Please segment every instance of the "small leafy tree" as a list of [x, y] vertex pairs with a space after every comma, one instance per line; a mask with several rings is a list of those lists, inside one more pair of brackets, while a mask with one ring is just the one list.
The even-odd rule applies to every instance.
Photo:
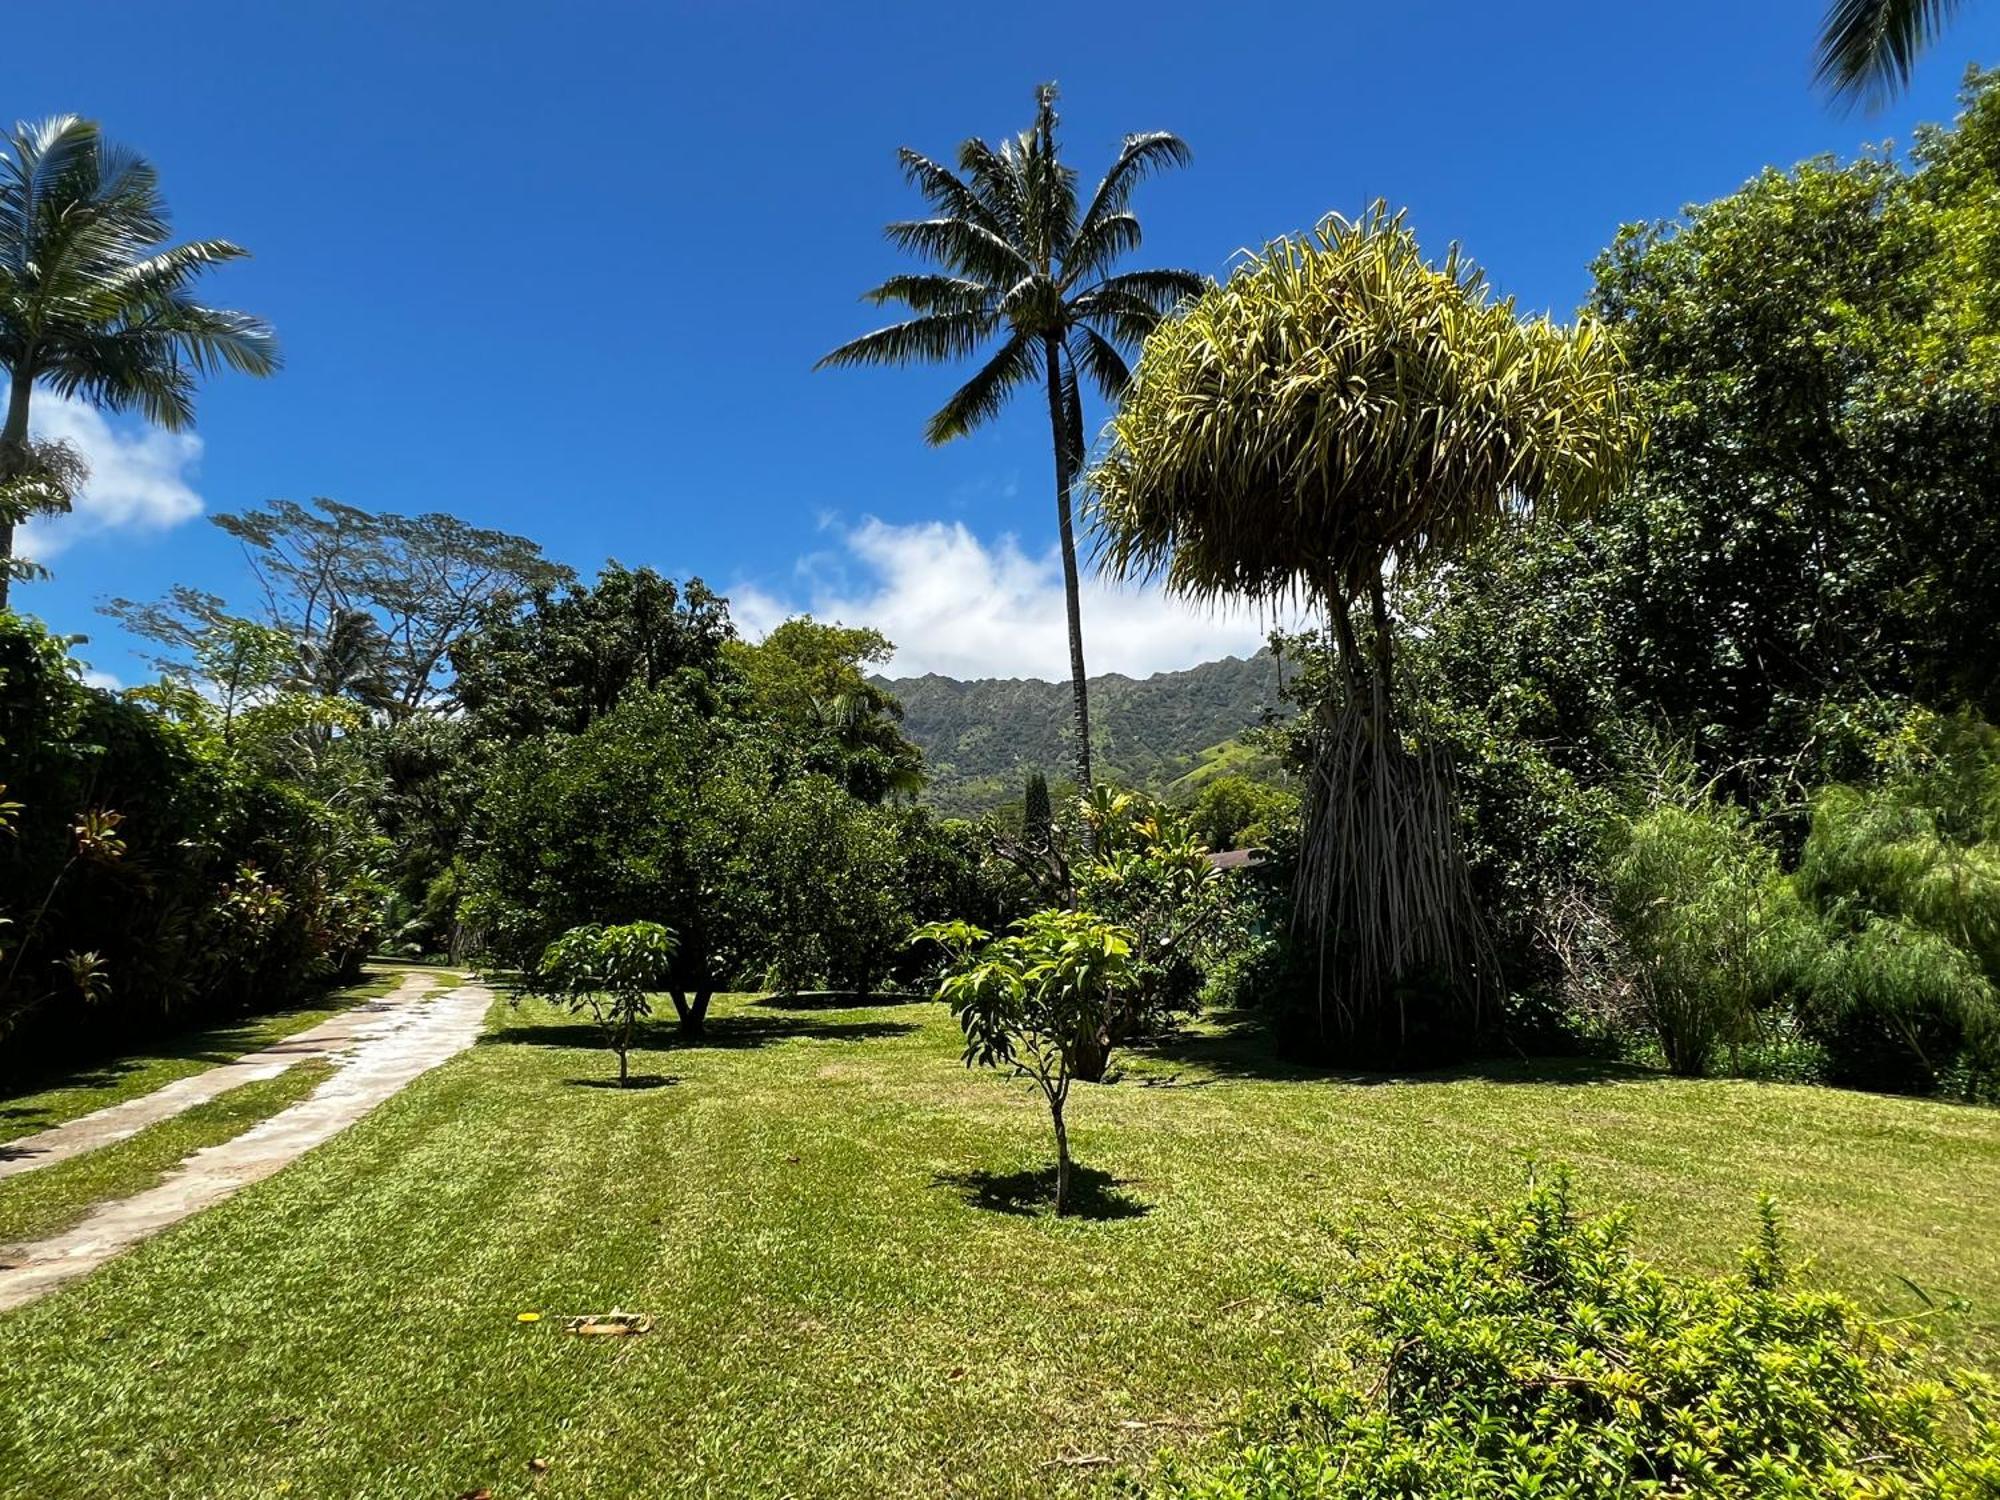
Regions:
[[918, 938], [939, 941], [949, 953], [949, 967], [937, 993], [958, 1019], [966, 1037], [964, 1060], [968, 1066], [1008, 1067], [1037, 1083], [1050, 1109], [1058, 1156], [1055, 1207], [1058, 1217], [1067, 1211], [1071, 1164], [1064, 1109], [1079, 1059], [1095, 1047], [1107, 1010], [1129, 974], [1132, 934], [1087, 912], [1053, 909], [1037, 912], [1017, 923], [1015, 934], [999, 937], [966, 922], [936, 923], [919, 930]]
[[647, 995], [666, 986], [677, 944], [673, 931], [656, 922], [640, 921], [611, 927], [588, 925], [570, 929], [547, 946], [535, 970], [536, 985], [577, 1013], [588, 1012], [618, 1056], [620, 1088], [629, 1081], [628, 1055], [639, 1020], [652, 1014]]

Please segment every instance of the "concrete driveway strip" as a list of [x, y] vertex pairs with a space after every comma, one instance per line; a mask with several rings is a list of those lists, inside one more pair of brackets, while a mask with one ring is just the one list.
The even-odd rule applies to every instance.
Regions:
[[101, 1204], [71, 1230], [35, 1243], [0, 1250], [0, 1312], [20, 1306], [92, 1270], [154, 1234], [267, 1177], [347, 1127], [421, 1075], [470, 1045], [482, 1028], [493, 994], [479, 984], [466, 984], [433, 998], [416, 998], [378, 1012], [372, 1024], [350, 1038], [350, 1050], [335, 1059], [338, 1070], [306, 1098], [254, 1126], [233, 1140], [197, 1151], [157, 1185], [128, 1198]]
[[36, 1134], [0, 1144], [0, 1180], [49, 1165], [113, 1144], [242, 1085], [274, 1077], [306, 1058], [328, 1056], [395, 1024], [397, 1012], [438, 983], [436, 975], [412, 972], [390, 994], [360, 1004], [259, 1051], [169, 1083], [148, 1094], [114, 1104]]

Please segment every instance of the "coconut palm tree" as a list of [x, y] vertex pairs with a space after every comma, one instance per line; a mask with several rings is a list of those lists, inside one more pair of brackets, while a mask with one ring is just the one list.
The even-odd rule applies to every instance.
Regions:
[[1917, 56], [1941, 33], [1963, 0], [1832, 0], [1823, 24], [1815, 79], [1839, 101], [1883, 103], [1908, 85]]
[[1295, 894], [1297, 918], [1336, 975], [1334, 1012], [1320, 1011], [1327, 1039], [1394, 1053], [1406, 1043], [1411, 986], [1441, 980], [1463, 1005], [1455, 1014], [1423, 1014], [1415, 1031], [1463, 1031], [1494, 984], [1490, 948], [1457, 844], [1449, 768], [1397, 712], [1389, 576], [1451, 555], [1503, 518], [1574, 515], [1622, 483], [1636, 436], [1618, 354], [1599, 328], [1520, 319], [1455, 247], [1438, 266], [1426, 263], [1406, 222], [1378, 203], [1358, 221], [1328, 218], [1313, 237], [1277, 241], [1152, 334], [1112, 426], [1111, 446], [1090, 480], [1102, 561], [1115, 576], [1162, 576], [1170, 590], [1199, 599], [1306, 600], [1323, 612], [1334, 648], [1333, 684], [1322, 709]]
[[[106, 142], [95, 122], [61, 115], [38, 123], [21, 123], [0, 137], [0, 365], [9, 383], [6, 416], [0, 428], [0, 490], [11, 486], [36, 463], [29, 437], [30, 405], [37, 386], [112, 410], [133, 410], [170, 431], [191, 426], [197, 380], [222, 368], [266, 376], [279, 364], [274, 335], [264, 322], [245, 313], [204, 307], [193, 299], [192, 289], [204, 271], [248, 253], [230, 241], [211, 239], [168, 245], [169, 223], [154, 170], [142, 157]], [[0, 516], [0, 609], [5, 607], [12, 576], [15, 508]]]
[[319, 698], [348, 700], [374, 712], [391, 713], [401, 702], [388, 670], [388, 644], [376, 619], [365, 610], [337, 607], [331, 611], [320, 634], [301, 642], [294, 686]]
[[1129, 207], [1132, 191], [1149, 172], [1189, 161], [1187, 145], [1166, 131], [1129, 135], [1087, 204], [1079, 210], [1075, 171], [1061, 160], [1056, 137], [1055, 85], [1041, 86], [1033, 128], [996, 147], [976, 138], [960, 146], [957, 172], [906, 147], [899, 154], [906, 178], [929, 202], [935, 217], [889, 224], [890, 242], [939, 264], [941, 272], [896, 275], [864, 296], [874, 304], [900, 303], [917, 315], [867, 334], [825, 355], [818, 366], [947, 362], [985, 352], [979, 369], [930, 419], [926, 435], [934, 445], [959, 437], [996, 416], [1013, 392], [1038, 382], [1046, 392], [1054, 453], [1056, 505], [1064, 578], [1080, 783], [1091, 782], [1089, 718], [1071, 495], [1086, 450], [1078, 372], [1107, 399], [1117, 399], [1129, 376], [1125, 352], [1137, 347], [1169, 308], [1202, 288], [1202, 278], [1183, 270], [1112, 271], [1113, 264], [1141, 245], [1140, 223]]

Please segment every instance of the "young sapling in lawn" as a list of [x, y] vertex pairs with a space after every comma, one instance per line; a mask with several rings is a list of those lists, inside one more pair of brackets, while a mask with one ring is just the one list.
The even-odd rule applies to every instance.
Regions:
[[589, 1012], [618, 1057], [620, 1088], [629, 1082], [628, 1055], [639, 1020], [652, 1014], [647, 994], [665, 987], [677, 945], [675, 933], [659, 923], [642, 921], [609, 927], [593, 924], [572, 928], [546, 946], [535, 974], [537, 989], [566, 1004], [573, 1013]]
[[1057, 1150], [1055, 1213], [1061, 1217], [1068, 1208], [1071, 1163], [1064, 1110], [1079, 1059], [1094, 1047], [1109, 1004], [1130, 973], [1131, 933], [1088, 912], [1048, 908], [1020, 920], [1011, 935], [996, 938], [982, 928], [960, 921], [932, 924], [919, 930], [916, 938], [938, 941], [948, 951], [948, 968], [937, 993], [960, 1023], [966, 1038], [966, 1066], [1007, 1066], [1036, 1082], [1050, 1108]]

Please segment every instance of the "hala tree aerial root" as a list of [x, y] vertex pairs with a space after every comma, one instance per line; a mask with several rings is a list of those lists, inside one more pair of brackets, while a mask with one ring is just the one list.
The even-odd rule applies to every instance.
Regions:
[[[1415, 1047], [1433, 1048], [1471, 1037], [1498, 988], [1498, 961], [1458, 842], [1455, 781], [1448, 758], [1437, 748], [1408, 749], [1378, 700], [1372, 713], [1349, 704], [1332, 706], [1322, 715], [1304, 807], [1304, 827], [1294, 892], [1294, 929], [1313, 943], [1318, 959], [1321, 1042], [1401, 1061]], [[1430, 1000], [1416, 1001], [1418, 990], [1432, 991]]]

